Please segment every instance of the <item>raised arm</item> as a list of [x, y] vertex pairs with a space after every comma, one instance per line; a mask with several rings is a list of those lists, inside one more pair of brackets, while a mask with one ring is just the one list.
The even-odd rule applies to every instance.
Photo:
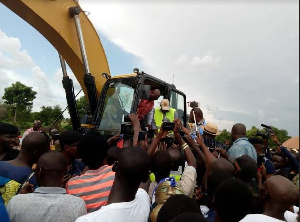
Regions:
[[197, 142], [202, 150], [203, 154], [204, 153], [207, 165], [208, 165], [216, 159], [216, 158], [209, 150], [205, 144], [201, 135], [199, 133], [196, 140], [197, 140]]
[[131, 121], [132, 126], [133, 124], [134, 132], [133, 141], [133, 145], [136, 146], [138, 145], [138, 139], [139, 133], [141, 130], [140, 122], [137, 115], [135, 114], [130, 114], [129, 117]]
[[179, 128], [180, 128], [178, 123], [179, 123], [178, 119], [176, 120], [175, 121], [175, 126], [174, 131], [175, 137], [179, 143], [179, 146], [183, 149], [185, 154], [186, 160], [189, 166], [193, 166], [195, 168], [197, 167], [196, 162], [196, 161], [195, 157], [190, 148], [188, 144], [184, 142], [184, 141], [181, 137], [179, 132]]

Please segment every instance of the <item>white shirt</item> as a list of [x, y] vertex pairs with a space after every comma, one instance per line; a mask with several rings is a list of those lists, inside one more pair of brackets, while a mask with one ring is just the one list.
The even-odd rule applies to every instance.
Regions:
[[274, 218], [261, 214], [250, 214], [248, 215], [243, 219], [239, 222], [286, 222], [275, 218]]
[[298, 222], [297, 218], [299, 210], [299, 209], [298, 207], [294, 207], [294, 213], [289, 211], [286, 211], [284, 215], [285, 218], [287, 222]]
[[134, 222], [147, 222], [150, 212], [150, 200], [148, 195], [146, 191], [142, 189], [139, 189], [134, 200], [130, 202], [115, 203], [110, 205], [104, 206], [99, 210], [97, 211], [81, 217], [76, 220], [76, 222]]

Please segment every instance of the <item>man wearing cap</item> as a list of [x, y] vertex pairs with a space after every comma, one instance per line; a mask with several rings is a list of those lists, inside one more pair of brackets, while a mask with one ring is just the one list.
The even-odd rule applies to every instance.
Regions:
[[174, 122], [176, 118], [177, 120], [178, 118], [178, 114], [176, 110], [172, 108], [170, 108], [170, 101], [167, 99], [163, 99], [160, 104], [161, 107], [154, 110], [154, 119], [152, 123], [152, 128], [154, 131], [156, 135], [157, 135], [160, 130], [161, 127], [163, 122], [166, 120], [167, 120], [170, 122]]
[[12, 125], [5, 123], [0, 123], [0, 161], [7, 161], [15, 159], [18, 156], [19, 152], [19, 151], [12, 148], [15, 146], [16, 146], [16, 139], [18, 138], [19, 130], [18, 128]]

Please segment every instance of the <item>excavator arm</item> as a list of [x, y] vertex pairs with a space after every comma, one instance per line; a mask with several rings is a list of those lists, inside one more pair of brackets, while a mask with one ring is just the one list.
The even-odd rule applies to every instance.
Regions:
[[[85, 71], [78, 40], [74, 18], [70, 15], [69, 11], [70, 7], [80, 7], [76, 0], [0, 0], [3, 4], [32, 26], [38, 31], [55, 47], [58, 52], [65, 60], [75, 75], [86, 95], [87, 95], [86, 89], [83, 78], [84, 78]], [[99, 95], [107, 79], [101, 74], [105, 73], [110, 74], [109, 68], [106, 56], [98, 35], [94, 27], [84, 12], [79, 14], [79, 15], [85, 46], [90, 72], [95, 78], [97, 94]]]

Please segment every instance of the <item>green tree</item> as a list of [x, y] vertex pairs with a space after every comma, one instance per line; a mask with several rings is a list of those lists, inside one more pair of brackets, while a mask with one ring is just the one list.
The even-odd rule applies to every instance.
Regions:
[[0, 101], [0, 122], [3, 121], [7, 121], [9, 118], [9, 112], [8, 105], [2, 103], [2, 101]]
[[231, 134], [228, 130], [224, 129], [221, 133], [220, 135], [216, 136], [216, 137], [215, 139], [220, 142], [225, 143], [227, 142], [225, 141], [230, 141], [231, 139]]
[[13, 108], [14, 116], [14, 121], [16, 124], [17, 120], [17, 113], [23, 110], [32, 111], [33, 101], [36, 97], [37, 92], [33, 91], [32, 88], [25, 85], [19, 82], [15, 82], [17, 83], [12, 84], [12, 86], [5, 88], [4, 92], [4, 96], [2, 98], [6, 104], [10, 104]]
[[[291, 138], [288, 133], [288, 131], [283, 129], [279, 129], [275, 127], [272, 127], [273, 130], [279, 141], [282, 143]], [[266, 130], [267, 129], [260, 129], [254, 126], [253, 125], [251, 129], [247, 131], [247, 137], [250, 138], [257, 137], [262, 138], [262, 137], [257, 135], [258, 131], [262, 133], [263, 134], [267, 135], [268, 134]], [[269, 145], [269, 147], [273, 149], [277, 148], [277, 145], [273, 142], [271, 138], [268, 139]]]
[[60, 115], [62, 111], [59, 105], [57, 105], [53, 107], [49, 106], [45, 106], [41, 107], [41, 111], [33, 114], [34, 118], [34, 119], [38, 119], [41, 120], [44, 126], [51, 126], [55, 120], [59, 117], [59, 118], [56, 125], [61, 124], [59, 123], [63, 120], [63, 116], [60, 116]]
[[89, 105], [87, 101], [85, 96], [84, 96], [80, 97], [80, 98], [76, 100], [78, 112], [79, 117], [81, 118], [86, 114], [90, 113]]
[[[252, 128], [248, 130], [247, 129], [246, 136], [248, 138], [258, 137], [257, 136], [257, 131], [260, 129], [256, 128], [258, 127], [252, 126]], [[265, 134], [265, 131], [264, 132]]]

